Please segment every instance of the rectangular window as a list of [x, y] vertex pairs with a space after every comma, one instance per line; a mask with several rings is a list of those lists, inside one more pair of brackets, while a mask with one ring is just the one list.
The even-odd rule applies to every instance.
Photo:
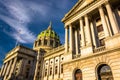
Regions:
[[100, 46], [104, 46], [105, 44], [104, 38], [100, 40]]
[[98, 33], [103, 31], [103, 26], [101, 25], [96, 27], [98, 28], [97, 29]]

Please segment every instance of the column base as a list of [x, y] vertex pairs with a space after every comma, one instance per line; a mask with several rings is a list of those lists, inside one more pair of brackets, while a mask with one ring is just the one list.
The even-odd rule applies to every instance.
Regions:
[[93, 53], [93, 49], [92, 44], [89, 44], [89, 45], [81, 48], [81, 54], [82, 58], [83, 56], [87, 56]]
[[114, 36], [106, 38], [105, 41], [105, 45], [106, 49], [111, 49], [116, 47], [120, 47], [120, 33], [116, 34]]

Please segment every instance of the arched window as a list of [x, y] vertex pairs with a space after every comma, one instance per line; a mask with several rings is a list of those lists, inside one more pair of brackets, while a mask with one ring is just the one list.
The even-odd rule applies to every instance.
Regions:
[[63, 73], [63, 64], [61, 64], [61, 73]]
[[107, 64], [103, 64], [99, 66], [97, 70], [97, 72], [98, 80], [113, 80], [112, 72], [110, 68]]
[[52, 66], [50, 69], [50, 75], [52, 75]]
[[58, 66], [55, 66], [55, 74], [59, 73], [58, 72]]
[[45, 69], [45, 76], [47, 76], [47, 69]]
[[75, 71], [74, 78], [75, 76], [75, 80], [82, 80], [82, 73], [80, 69], [78, 69]]

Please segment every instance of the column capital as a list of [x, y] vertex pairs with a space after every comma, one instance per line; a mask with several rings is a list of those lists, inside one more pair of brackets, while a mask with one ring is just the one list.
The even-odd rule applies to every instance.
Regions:
[[68, 29], [70, 27], [67, 25], [63, 27], [66, 29]]

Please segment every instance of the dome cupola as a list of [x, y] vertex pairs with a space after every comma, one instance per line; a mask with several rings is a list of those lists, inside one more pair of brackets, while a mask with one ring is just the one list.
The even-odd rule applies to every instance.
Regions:
[[49, 50], [53, 48], [58, 47], [60, 45], [60, 41], [59, 37], [56, 32], [52, 29], [52, 24], [50, 21], [50, 24], [47, 29], [43, 31], [39, 34], [38, 34], [37, 38], [34, 43], [34, 49], [42, 48], [43, 49]]

